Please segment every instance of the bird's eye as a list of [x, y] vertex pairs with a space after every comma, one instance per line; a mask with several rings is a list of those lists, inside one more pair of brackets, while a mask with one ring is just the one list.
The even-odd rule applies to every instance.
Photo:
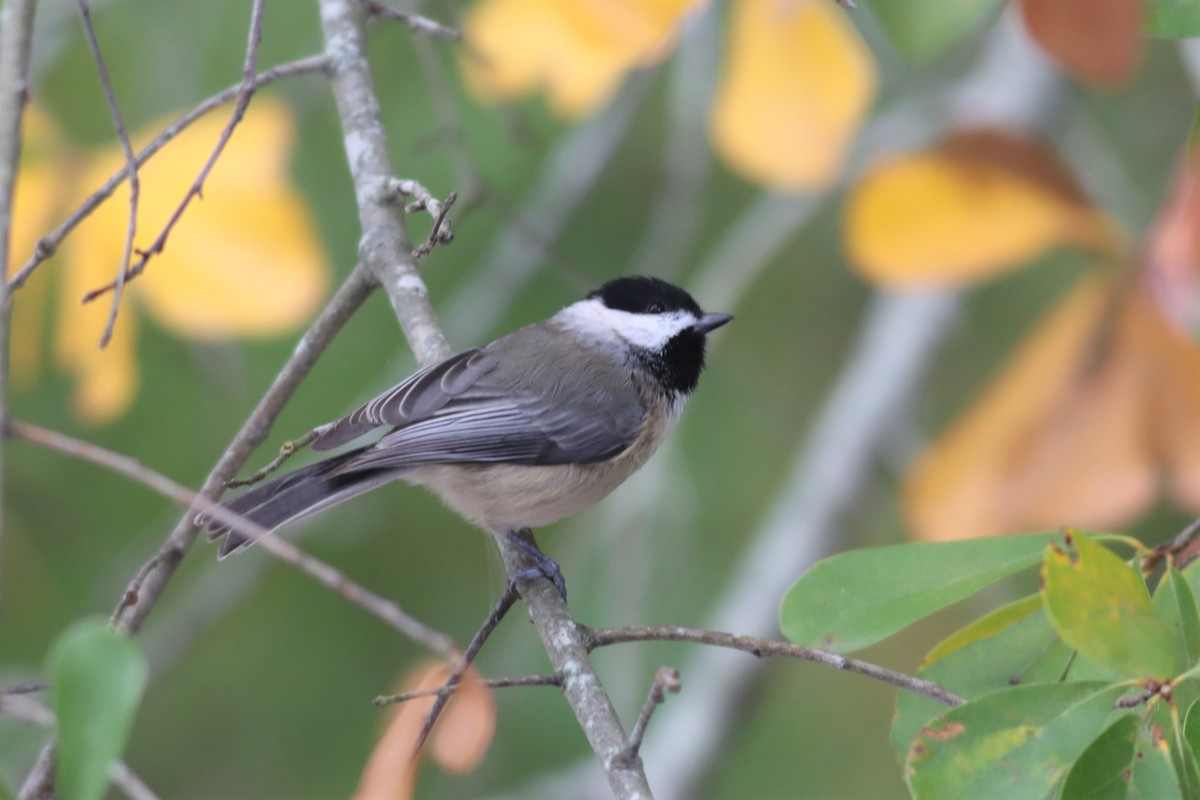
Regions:
[[662, 304], [657, 302], [654, 302], [649, 304], [646, 308], [646, 313], [651, 314], [656, 314], [661, 313], [666, 310]]

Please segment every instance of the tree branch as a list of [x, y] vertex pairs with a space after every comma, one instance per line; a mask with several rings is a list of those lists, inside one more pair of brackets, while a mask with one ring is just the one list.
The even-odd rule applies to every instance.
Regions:
[[114, 330], [130, 265], [136, 235], [140, 192], [140, 186], [137, 163], [106, 64], [102, 55], [91, 17], [91, 11], [86, 0], [76, 0], [82, 19], [85, 36], [95, 64], [109, 109], [115, 131], [125, 158], [125, 168], [130, 186], [128, 218], [123, 250], [114, 285], [112, 307], [100, 340], [100, 348], [108, 345]]
[[761, 658], [778, 656], [803, 660], [858, 674], [908, 690], [949, 706], [963, 705], [966, 701], [935, 683], [857, 659], [826, 651], [774, 640], [678, 626], [641, 626], [588, 629], [585, 634], [590, 649], [628, 642], [665, 641], [688, 642], [738, 650]]
[[[266, 530], [213, 501], [199, 495], [132, 458], [46, 428], [15, 420], [9, 420], [7, 433], [74, 458], [94, 464], [128, 478], [187, 508], [194, 508], [256, 541], [257, 545], [278, 559], [295, 567], [326, 587], [420, 644], [448, 658], [457, 657], [458, 651], [450, 637], [427, 626], [409, 615], [396, 603], [371, 592], [333, 567], [304, 552], [286, 540], [268, 535]], [[143, 570], [130, 582], [122, 608], [138, 600], [145, 578]], [[151, 570], [158, 562], [152, 561], [148, 566]]]
[[385, 201], [388, 187], [395, 176], [388, 152], [387, 140], [367, 52], [364, 24], [365, 8], [355, 0], [318, 0], [333, 91], [343, 131], [343, 139], [354, 189], [361, 228], [359, 258], [386, 292], [409, 345], [422, 365], [450, 356], [451, 352], [411, 253], [413, 249], [403, 223], [403, 210]]
[[[0, 280], [9, 273], [9, 256], [16, 178], [21, 152], [21, 121], [28, 98], [28, 77], [35, 8], [35, 0], [7, 0], [0, 8]], [[10, 347], [10, 307], [7, 287], [0, 287], [0, 426], [7, 417], [7, 399]], [[0, 486], [3, 485], [3, 449], [0, 445]], [[0, 546], [3, 541], [3, 522], [0, 518]]]

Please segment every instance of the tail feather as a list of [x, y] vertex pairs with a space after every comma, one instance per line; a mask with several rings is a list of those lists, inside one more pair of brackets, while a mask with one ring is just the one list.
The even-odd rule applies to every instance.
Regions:
[[[393, 469], [331, 474], [361, 451], [356, 450], [299, 469], [256, 487], [223, 505], [225, 509], [236, 513], [270, 532], [286, 524], [311, 514], [390, 481], [399, 475]], [[252, 544], [254, 538], [200, 514], [195, 523], [207, 528], [209, 541], [223, 537], [218, 557], [223, 558]]]

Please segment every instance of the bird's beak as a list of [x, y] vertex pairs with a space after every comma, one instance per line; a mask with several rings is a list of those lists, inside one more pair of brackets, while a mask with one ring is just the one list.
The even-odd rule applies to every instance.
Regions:
[[732, 320], [734, 316], [723, 313], [705, 313], [697, 323], [691, 327], [693, 330], [701, 334], [706, 334], [726, 324]]

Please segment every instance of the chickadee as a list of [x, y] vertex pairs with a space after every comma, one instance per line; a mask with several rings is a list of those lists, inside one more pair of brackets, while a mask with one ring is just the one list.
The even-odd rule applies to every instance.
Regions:
[[[333, 449], [381, 427], [391, 428], [374, 443], [313, 464], [262, 484], [224, 506], [269, 531], [396, 479], [427, 487], [467, 520], [518, 544], [545, 568], [557, 573], [557, 566], [516, 534], [519, 530], [553, 523], [600, 501], [647, 461], [673, 428], [704, 367], [706, 335], [733, 319], [726, 313], [704, 313], [688, 292], [654, 277], [626, 277], [610, 281], [543, 322], [529, 325], [479, 348], [467, 350], [421, 370], [338, 421], [325, 425], [312, 445], [317, 450]], [[250, 545], [252, 539], [216, 521], [197, 519], [208, 527], [210, 540], [223, 536], [220, 558]]]

